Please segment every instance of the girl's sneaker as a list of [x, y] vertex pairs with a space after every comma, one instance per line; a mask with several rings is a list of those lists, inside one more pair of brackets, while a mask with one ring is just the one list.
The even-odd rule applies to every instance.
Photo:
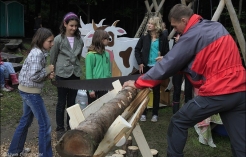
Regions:
[[140, 121], [146, 121], [146, 115], [141, 115]]
[[157, 115], [153, 115], [152, 119], [150, 120], [153, 122], [157, 122], [158, 120], [158, 116]]

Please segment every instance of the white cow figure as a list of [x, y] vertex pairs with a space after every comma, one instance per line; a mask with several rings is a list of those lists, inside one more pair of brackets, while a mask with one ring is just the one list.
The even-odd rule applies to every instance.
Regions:
[[[92, 23], [84, 24], [84, 23], [81, 18], [81, 15], [80, 18], [80, 24], [81, 28], [79, 28], [79, 30], [81, 33], [82, 40], [84, 37], [85, 36], [92, 30], [93, 30], [93, 28]], [[100, 24], [96, 24], [98, 28], [99, 27], [103, 25], [102, 24], [105, 19], [103, 19], [98, 23]]]
[[103, 25], [99, 26], [94, 23], [94, 21], [92, 21], [93, 30], [92, 30], [85, 36], [83, 40], [84, 42], [84, 46], [82, 54], [83, 57], [85, 57], [88, 50], [88, 48], [91, 44], [92, 38], [95, 30], [98, 29], [102, 29], [108, 32], [110, 36], [110, 41], [106, 49], [109, 52], [112, 65], [112, 70], [113, 76], [125, 76], [131, 74], [133, 71], [138, 69], [138, 65], [136, 59], [135, 60], [134, 50], [139, 38], [117, 37], [126, 34], [125, 30], [119, 27], [116, 27], [117, 22], [119, 22], [119, 20], [117, 20], [110, 26]]
[[[79, 28], [79, 29], [81, 33], [81, 37], [84, 43], [85, 43], [84, 38], [91, 30], [94, 30], [93, 27], [92, 23], [84, 24], [84, 23], [81, 18], [81, 15], [80, 17], [80, 22], [81, 28]], [[88, 51], [88, 47], [83, 47], [82, 54], [83, 57], [86, 57], [84, 56], [87, 51]], [[99, 22], [100, 23], [95, 25], [98, 27], [104, 26], [102, 24], [105, 19], [103, 19]], [[91, 42], [90, 40], [90, 42], [89, 45]]]

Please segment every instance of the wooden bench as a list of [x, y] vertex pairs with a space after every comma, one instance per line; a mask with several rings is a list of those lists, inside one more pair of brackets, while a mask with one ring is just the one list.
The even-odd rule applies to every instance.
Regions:
[[5, 47], [7, 47], [9, 49], [15, 49], [19, 47], [22, 43], [22, 39], [11, 39], [6, 45], [5, 43]]
[[12, 63], [13, 67], [16, 72], [19, 72], [21, 70], [22, 66], [22, 64], [20, 63], [23, 59], [23, 56], [19, 56], [12, 54], [1, 52], [1, 57], [4, 62], [8, 62]]
[[1, 56], [3, 61], [6, 62], [20, 63], [23, 59], [23, 56], [18, 56], [16, 55], [3, 52], [1, 52]]

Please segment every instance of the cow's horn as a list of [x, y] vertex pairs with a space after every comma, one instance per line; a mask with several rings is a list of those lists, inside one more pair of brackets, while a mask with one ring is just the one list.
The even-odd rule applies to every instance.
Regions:
[[121, 20], [116, 20], [112, 25], [112, 26], [116, 26], [116, 24]]
[[85, 25], [81, 18], [81, 15], [80, 18], [80, 23], [81, 27], [84, 27]]
[[97, 25], [102, 26], [102, 24], [105, 19], [102, 19], [99, 23], [99, 24]]
[[94, 22], [94, 20], [92, 18], [92, 23], [94, 31], [95, 30], [97, 30], [97, 28], [98, 28]]

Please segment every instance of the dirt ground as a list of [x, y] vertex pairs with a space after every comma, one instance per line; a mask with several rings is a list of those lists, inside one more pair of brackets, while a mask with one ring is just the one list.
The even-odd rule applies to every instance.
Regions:
[[[25, 155], [28, 157], [33, 157], [37, 156], [38, 149], [37, 151], [38, 145], [38, 124], [36, 119], [34, 117], [34, 120], [28, 131], [28, 133], [26, 143], [26, 148], [31, 148], [31, 152]], [[17, 127], [18, 123], [15, 124], [10, 126], [1, 126], [1, 154], [0, 156], [2, 157], [6, 156], [6, 151], [7, 153], [8, 148], [16, 127]], [[56, 126], [55, 117], [55, 108], [56, 100], [53, 98], [48, 97], [50, 96], [43, 96], [44, 101], [49, 115], [52, 127], [52, 142], [53, 150], [55, 150], [54, 146], [55, 146], [57, 142], [56, 139], [56, 135], [54, 130]], [[60, 155], [54, 154], [54, 156], [58, 156]]]

